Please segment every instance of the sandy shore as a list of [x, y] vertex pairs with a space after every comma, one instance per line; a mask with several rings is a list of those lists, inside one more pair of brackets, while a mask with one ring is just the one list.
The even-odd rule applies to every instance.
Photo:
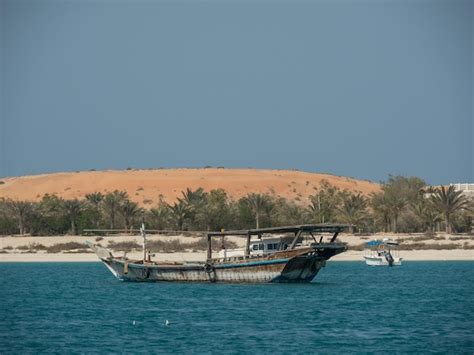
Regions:
[[[72, 254], [60, 253], [51, 254], [41, 253], [32, 254], [28, 253], [11, 253], [7, 254], [0, 254], [0, 262], [97, 262], [99, 261], [95, 254], [89, 253], [76, 253]], [[405, 262], [412, 261], [474, 261], [474, 250], [418, 250], [416, 251], [403, 251], [399, 253]], [[206, 257], [206, 252], [189, 252], [187, 253], [160, 253], [154, 260], [185, 261], [204, 261]], [[331, 261], [363, 261], [363, 251], [348, 251], [331, 259]], [[131, 253], [127, 254], [130, 258], [140, 258], [141, 253]]]
[[[22, 247], [40, 244], [47, 247], [63, 243], [74, 242], [83, 244], [87, 241], [96, 242], [94, 236], [52, 236], [36, 237], [26, 236], [22, 237], [16, 236], [0, 237], [0, 248], [2, 252], [0, 256], [0, 262], [94, 262], [99, 261], [94, 253], [70, 253], [66, 252], [56, 253], [47, 253], [41, 249], [33, 253], [21, 249]], [[463, 249], [463, 245], [474, 246], [474, 237], [462, 236], [439, 235], [433, 239], [423, 239], [420, 235], [401, 235], [389, 235], [388, 237], [398, 240], [405, 244], [420, 243], [418, 239], [422, 238], [422, 243], [439, 246], [444, 244], [455, 245], [459, 247], [458, 249], [429, 250], [400, 250], [400, 255], [405, 261], [428, 260], [467, 260], [474, 261], [474, 249]], [[163, 253], [156, 254], [155, 260], [181, 261], [204, 261], [206, 257], [206, 252], [201, 250], [195, 251], [188, 250], [185, 252]], [[360, 245], [372, 239], [382, 239], [388, 235], [356, 236], [343, 234], [338, 239], [352, 246]], [[350, 250], [331, 259], [335, 261], [363, 261], [364, 251]], [[111, 242], [133, 241], [141, 245], [141, 236], [108, 236], [99, 241], [102, 245], [106, 246]], [[148, 240], [178, 240], [182, 243], [188, 243], [199, 240], [199, 237], [170, 236], [157, 236], [149, 235]], [[237, 237], [226, 237], [236, 243], [238, 247], [243, 247], [246, 239]], [[129, 258], [141, 259], [141, 251], [126, 253]], [[123, 255], [123, 252], [114, 252], [115, 255]]]

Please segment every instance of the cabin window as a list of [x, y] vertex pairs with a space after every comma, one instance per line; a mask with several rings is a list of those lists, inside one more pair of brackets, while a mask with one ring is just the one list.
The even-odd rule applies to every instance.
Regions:
[[273, 249], [276, 250], [278, 249], [278, 243], [274, 243], [276, 244], [273, 244]]
[[264, 250], [264, 244], [263, 243], [258, 245], [259, 246], [259, 250]]
[[258, 250], [258, 245], [256, 244], [253, 245], [253, 250]]
[[268, 244], [267, 247], [268, 250], [273, 250], [273, 244]]

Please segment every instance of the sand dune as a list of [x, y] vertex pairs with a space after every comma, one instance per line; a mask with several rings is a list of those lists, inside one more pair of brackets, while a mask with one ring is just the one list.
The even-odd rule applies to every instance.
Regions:
[[145, 170], [107, 171], [91, 171], [47, 174], [19, 177], [1, 178], [0, 191], [0, 197], [34, 201], [39, 200], [45, 194], [55, 194], [66, 199], [77, 198], [82, 198], [87, 194], [93, 192], [107, 193], [116, 190], [122, 190], [127, 192], [132, 200], [143, 206], [152, 205], [158, 201], [161, 194], [168, 203], [174, 201], [187, 188], [195, 189], [201, 187], [207, 190], [222, 188], [233, 198], [237, 199], [250, 192], [267, 193], [306, 203], [309, 196], [313, 194], [324, 179], [336, 187], [360, 192], [367, 195], [380, 189], [377, 183], [332, 175], [297, 171], [277, 170], [235, 169], [204, 168], [200, 169], [167, 169]]

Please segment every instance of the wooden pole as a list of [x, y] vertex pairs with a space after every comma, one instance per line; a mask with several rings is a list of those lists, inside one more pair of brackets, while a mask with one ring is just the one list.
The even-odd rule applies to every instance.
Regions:
[[207, 259], [209, 262], [212, 258], [212, 245], [211, 241], [212, 239], [211, 235], [208, 235], [207, 238], [208, 245], [207, 254]]
[[292, 242], [289, 249], [294, 249], [298, 241], [298, 240], [302, 233], [302, 230], [299, 230], [295, 233], [295, 237]]
[[251, 234], [249, 233], [248, 232], [247, 237], [245, 253], [245, 257], [247, 257], [247, 259], [250, 255], [250, 246]]
[[146, 241], [145, 226], [143, 222], [140, 230], [143, 240], [143, 262], [145, 263], [147, 258], [146, 257]]

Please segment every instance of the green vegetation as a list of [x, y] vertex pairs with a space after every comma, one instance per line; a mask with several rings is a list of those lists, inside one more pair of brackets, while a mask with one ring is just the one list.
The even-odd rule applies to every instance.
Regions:
[[450, 186], [446, 189], [443, 185], [441, 188], [436, 190], [431, 197], [431, 201], [434, 207], [439, 213], [443, 215], [445, 223], [446, 232], [449, 233], [451, 232], [452, 224], [452, 218], [455, 213], [460, 210], [464, 208], [468, 203], [467, 199], [463, 197], [461, 191], [455, 191], [454, 186]]
[[[148, 229], [189, 231], [200, 230], [242, 229], [306, 223], [345, 223], [353, 225], [352, 233], [394, 232], [411, 233], [423, 233], [427, 236], [434, 236], [434, 232], [442, 231], [461, 233], [471, 232], [474, 203], [451, 187], [429, 188], [424, 181], [415, 177], [390, 176], [387, 182], [383, 184], [380, 192], [365, 196], [358, 192], [338, 189], [324, 180], [319, 188], [314, 188], [314, 193], [309, 199], [309, 203], [304, 203], [301, 198], [293, 201], [277, 196], [274, 191], [270, 193], [251, 193], [237, 200], [233, 200], [221, 188], [205, 192], [201, 187], [195, 190], [187, 189], [174, 203], [167, 203], [160, 195], [158, 203], [142, 208], [129, 199], [127, 192], [115, 191], [105, 194], [98, 192], [89, 194], [82, 200], [65, 200], [57, 196], [45, 194], [39, 202], [16, 201], [9, 199], [0, 199], [0, 234], [62, 235], [67, 234], [80, 234], [85, 229], [137, 229], [144, 218]], [[182, 247], [166, 245], [167, 250], [176, 250]], [[197, 246], [185, 247], [197, 250]], [[166, 246], [156, 244], [158, 249]]]

